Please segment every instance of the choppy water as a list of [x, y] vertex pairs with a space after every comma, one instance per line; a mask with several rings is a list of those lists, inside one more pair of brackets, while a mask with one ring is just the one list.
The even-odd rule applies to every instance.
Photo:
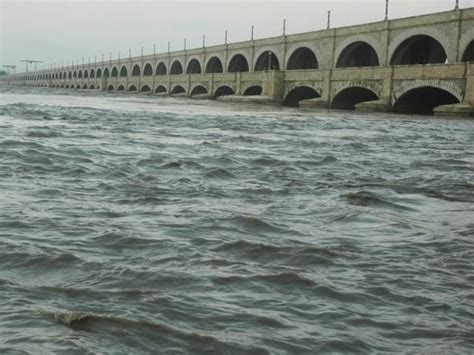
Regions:
[[0, 353], [102, 353], [309, 354], [333, 352], [366, 353], [473, 353], [474, 345], [474, 121], [438, 118], [309, 111], [111, 94], [2, 88], [0, 106]]

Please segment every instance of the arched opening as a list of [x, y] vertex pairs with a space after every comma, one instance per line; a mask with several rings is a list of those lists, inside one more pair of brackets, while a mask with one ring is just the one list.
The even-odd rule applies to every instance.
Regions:
[[106, 77], [106, 78], [110, 76], [109, 68], [106, 68], [104, 71], [104, 77]]
[[83, 89], [87, 89], [87, 85], [85, 85], [84, 84]]
[[123, 85], [119, 85], [117, 89], [117, 91], [124, 91], [125, 89], [125, 87]]
[[[76, 85], [76, 89], [80, 89], [80, 85], [78, 85], [80, 84]], [[47, 85], [43, 86], [46, 87], [46, 86]]]
[[247, 59], [241, 54], [237, 54], [232, 57], [232, 58], [229, 64], [228, 71], [229, 72], [248, 72], [249, 70], [249, 65]]
[[172, 95], [176, 94], [180, 94], [185, 93], [185, 89], [182, 86], [178, 85], [172, 89], [171, 93]]
[[88, 72], [86, 69], [84, 72], [84, 78], [88, 78], [89, 77]]
[[143, 75], [146, 76], [152, 76], [153, 72], [153, 70], [151, 64], [147, 63], [144, 68], [144, 70]]
[[299, 106], [299, 102], [306, 99], [319, 98], [320, 96], [318, 92], [314, 89], [310, 87], [305, 86], [301, 86], [294, 89], [289, 92], [285, 98], [283, 104], [290, 107], [297, 107]]
[[69, 85], [66, 85], [65, 88], [69, 88]]
[[78, 78], [80, 78], [81, 80], [82, 76], [82, 72], [81, 69], [78, 73]]
[[206, 73], [222, 73], [223, 71], [223, 66], [221, 60], [217, 57], [211, 57], [206, 66]]
[[91, 69], [90, 74], [90, 78], [95, 78], [95, 73], [94, 69]]
[[90, 89], [95, 89], [94, 85], [90, 85]]
[[466, 49], [464, 53], [462, 58], [462, 62], [473, 62], [474, 60], [474, 40], [472, 40]]
[[[73, 73], [73, 77], [76, 78], [77, 78], [77, 73], [75, 70]], [[44, 80], [44, 75], [43, 78]]]
[[140, 76], [140, 66], [137, 64], [133, 67], [132, 72], [132, 76]]
[[301, 47], [294, 51], [290, 57], [287, 66], [287, 70], [295, 70], [314, 69], [318, 69], [318, 61], [316, 56], [314, 52], [310, 49], [306, 47]]
[[280, 66], [279, 61], [276, 55], [271, 51], [266, 51], [261, 54], [257, 60], [255, 67], [255, 71], [272, 70], [279, 70]]
[[459, 103], [459, 100], [453, 95], [447, 91], [442, 89], [428, 86], [429, 87], [422, 87], [411, 90], [402, 95], [393, 106], [394, 112], [420, 114], [433, 114], [433, 109], [439, 106]]
[[100, 68], [98, 69], [97, 70], [97, 78], [101, 78], [102, 76], [102, 72]]
[[199, 95], [202, 94], [206, 94], [208, 93], [207, 89], [203, 86], [199, 85], [192, 89], [191, 96]]
[[155, 93], [166, 93], [167, 91], [165, 87], [161, 85], [159, 86], [155, 89]]
[[64, 85], [59, 86], [62, 88], [64, 88]]
[[446, 53], [442, 45], [435, 39], [426, 35], [417, 35], [407, 39], [398, 46], [391, 59], [391, 65], [411, 65], [422, 64], [445, 63], [447, 59]]
[[130, 92], [135, 92], [137, 91], [137, 87], [135, 85], [131, 85], [128, 90]]
[[61, 72], [59, 75], [59, 79], [63, 79], [63, 75]]
[[247, 96], [254, 96], [261, 95], [263, 90], [261, 86], [251, 86], [244, 91], [244, 95]]
[[234, 94], [234, 90], [228, 86], [221, 86], [215, 91], [214, 98], [217, 98], [221, 96], [233, 95]]
[[333, 109], [350, 110], [354, 110], [356, 105], [360, 103], [370, 101], [374, 101], [379, 99], [377, 95], [372, 91], [368, 89], [360, 87], [351, 87], [343, 90], [336, 95], [333, 100], [331, 106]]
[[378, 56], [374, 48], [370, 44], [361, 41], [357, 41], [347, 46], [341, 53], [338, 59], [336, 66], [337, 68], [354, 67], [368, 67], [379, 66], [379, 61]]
[[128, 75], [127, 68], [124, 66], [123, 65], [120, 71], [120, 77], [126, 77]]
[[178, 61], [176, 61], [178, 60], [174, 61], [171, 67], [171, 71], [170, 72], [171, 75], [175, 75], [182, 74], [183, 72], [182, 64]]
[[140, 92], [150, 92], [151, 90], [151, 88], [149, 86], [145, 85], [141, 88]]
[[200, 63], [199, 62], [197, 59], [192, 59], [189, 63], [187, 67], [186, 73], [189, 74], [199, 74], [202, 72]]
[[167, 70], [166, 65], [162, 62], [160, 62], [157, 67], [156, 71], [156, 75], [165, 75], [167, 74]]
[[115, 67], [114, 66], [111, 72], [111, 77], [117, 77], [118, 75], [118, 69]]
[[109, 91], [113, 91], [114, 89], [113, 85], [109, 85], [107, 89]]

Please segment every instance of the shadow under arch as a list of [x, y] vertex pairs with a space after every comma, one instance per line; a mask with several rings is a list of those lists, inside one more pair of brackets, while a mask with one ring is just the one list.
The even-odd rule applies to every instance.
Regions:
[[360, 103], [370, 101], [375, 101], [380, 98], [374, 92], [369, 89], [361, 87], [350, 87], [341, 91], [334, 97], [332, 101], [331, 108], [335, 109], [346, 110], [355, 110], [355, 106]]
[[304, 47], [300, 47], [295, 50], [291, 55], [288, 61], [287, 70], [297, 70], [314, 69], [318, 69], [319, 67], [318, 61], [316, 55], [310, 48]]
[[427, 35], [415, 35], [403, 41], [397, 48], [392, 56], [390, 63], [392, 65], [407, 65], [428, 64], [445, 63], [447, 59], [447, 54], [442, 44], [432, 37]]
[[255, 71], [274, 70], [280, 70], [280, 66], [278, 58], [274, 52], [270, 51], [264, 51], [258, 58], [256, 63], [255, 66]]
[[186, 72], [188, 74], [199, 74], [202, 72], [201, 65], [197, 59], [192, 59], [189, 63], [187, 67]]
[[431, 86], [425, 86], [410, 90], [398, 98], [398, 99], [393, 107], [394, 112], [401, 113], [423, 114], [432, 115], [434, 108], [439, 106], [460, 103], [459, 99], [452, 94], [445, 90]]
[[237, 54], [232, 57], [228, 67], [228, 72], [248, 72], [249, 70], [249, 65], [247, 60], [244, 55], [241, 54]]
[[336, 66], [337, 68], [356, 67], [368, 67], [379, 66], [379, 59], [377, 53], [373, 47], [369, 44], [365, 42], [361, 41], [357, 41], [348, 45], [341, 53], [338, 58]]
[[257, 96], [261, 95], [263, 90], [261, 86], [255, 85], [248, 88], [244, 91], [243, 95], [248, 96]]
[[204, 86], [201, 85], [195, 86], [191, 92], [191, 97], [197, 95], [203, 94], [207, 94], [208, 92], [208, 91]]
[[180, 85], [178, 85], [174, 87], [171, 92], [171, 95], [180, 94], [185, 93], [187, 91]]
[[235, 93], [233, 89], [231, 87], [227, 86], [220, 86], [215, 92], [213, 96], [215, 98], [219, 98], [217, 97], [232, 95]]
[[156, 93], [160, 94], [162, 93], [166, 93], [167, 91], [167, 89], [162, 85], [160, 85], [156, 87], [155, 92]]
[[473, 62], [474, 60], [474, 40], [471, 40], [471, 41], [468, 46], [464, 52], [462, 59], [462, 62]]
[[305, 86], [299, 86], [290, 91], [286, 96], [284, 101], [283, 102], [284, 106], [294, 107], [298, 107], [300, 101], [307, 99], [317, 98], [321, 97], [319, 93], [313, 88]]

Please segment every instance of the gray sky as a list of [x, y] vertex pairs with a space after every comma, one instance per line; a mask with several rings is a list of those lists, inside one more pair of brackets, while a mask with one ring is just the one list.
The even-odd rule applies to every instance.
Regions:
[[[202, 41], [202, 35], [206, 33], [208, 45], [224, 43], [224, 30], [229, 30], [229, 43], [250, 39], [250, 25], [255, 25], [255, 38], [281, 35], [282, 19], [287, 18], [287, 34], [323, 29], [326, 25], [327, 10], [332, 10], [332, 26], [337, 27], [380, 20], [384, 18], [385, 0], [374, 0], [288, 1], [240, 1], [230, 0], [208, 1], [121, 1], [111, 0], [93, 1], [89, 0], [75, 1], [68, 0], [54, 1], [44, 1], [0, 0], [0, 65], [8, 64], [19, 65], [17, 71], [23, 71], [25, 66], [18, 61], [22, 59], [42, 60], [48, 63], [59, 63], [83, 58], [100, 59], [103, 53], [107, 59], [110, 51], [116, 58], [119, 51], [124, 58], [132, 48], [132, 55], [138, 55], [142, 45], [145, 53], [153, 53], [153, 44], [157, 43], [157, 52], [165, 52], [168, 40], [172, 43], [171, 50], [183, 49], [183, 39], [187, 38], [188, 48], [200, 47]], [[390, 18], [396, 18], [454, 9], [455, 0], [390, 0]], [[460, 0], [461, 7], [474, 7], [474, 0]]]

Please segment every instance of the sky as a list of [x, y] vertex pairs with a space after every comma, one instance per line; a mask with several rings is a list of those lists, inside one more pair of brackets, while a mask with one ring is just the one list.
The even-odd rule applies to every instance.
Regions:
[[[87, 0], [53, 0], [46, 1], [0, 0], [0, 65], [17, 65], [17, 72], [25, 71], [23, 59], [40, 60], [50, 64], [59, 64], [78, 60], [100, 60], [103, 54], [106, 59], [111, 52], [114, 59], [120, 53], [123, 58], [132, 49], [132, 55], [139, 55], [143, 45], [145, 54], [151, 54], [156, 43], [158, 53], [167, 51], [167, 42], [171, 41], [171, 50], [183, 50], [185, 37], [188, 49], [202, 46], [202, 35], [206, 33], [206, 45], [223, 44], [227, 29], [229, 42], [236, 42], [250, 39], [250, 27], [255, 25], [255, 39], [281, 35], [283, 18], [287, 20], [287, 34], [312, 31], [325, 28], [327, 23], [327, 11], [331, 10], [332, 28], [383, 20], [385, 12], [385, 0], [332, 0], [328, 1], [266, 0], [243, 1], [229, 0], [200, 1], [194, 0], [181, 1], [139, 0], [130, 1], [104, 0], [99, 1]], [[455, 0], [390, 0], [390, 18], [398, 18], [454, 9]], [[461, 9], [474, 6], [474, 0], [460, 0]]]

